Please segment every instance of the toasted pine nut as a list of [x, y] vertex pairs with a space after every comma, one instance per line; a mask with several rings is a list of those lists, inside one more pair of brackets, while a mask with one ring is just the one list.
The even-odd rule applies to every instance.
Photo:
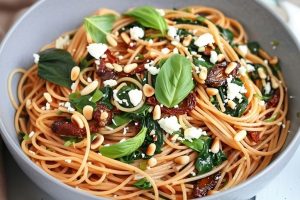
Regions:
[[189, 35], [185, 37], [183, 41], [183, 46], [189, 46], [191, 42], [192, 38], [192, 37], [193, 36]]
[[113, 38], [111, 34], [107, 34], [106, 37], [107, 42], [113, 47], [116, 47], [118, 45], [117, 41]]
[[52, 98], [50, 94], [48, 92], [44, 92], [46, 93], [43, 93], [43, 95], [47, 102], [50, 103], [52, 102]]
[[80, 95], [85, 95], [89, 94], [95, 90], [98, 86], [98, 84], [99, 84], [97, 80], [95, 80], [92, 82], [84, 88], [82, 89], [80, 93], [82, 94]]
[[230, 100], [228, 100], [228, 106], [232, 109], [234, 109], [236, 107], [236, 103], [234, 101]]
[[101, 113], [100, 118], [102, 120], [106, 120], [108, 117], [108, 113], [105, 111]]
[[113, 64], [109, 63], [106, 63], [105, 66], [106, 67], [110, 69], [114, 69], [114, 68]]
[[135, 69], [136, 69], [138, 65], [136, 64], [138, 63], [130, 63], [132, 64], [127, 64], [124, 68], [124, 72], [126, 73], [130, 73], [131, 72]]
[[266, 79], [267, 77], [267, 76], [264, 69], [261, 67], [257, 69], [259, 77], [262, 79]]
[[153, 58], [157, 57], [158, 53], [157, 55], [157, 52], [153, 51], [150, 51], [149, 54], [150, 57]]
[[113, 66], [115, 71], [120, 72], [122, 72], [123, 71], [123, 67], [121, 65], [114, 63]]
[[211, 148], [211, 152], [214, 153], [218, 153], [220, 149], [220, 140], [217, 138], [215, 138], [212, 144]]
[[277, 89], [279, 86], [278, 81], [275, 79], [277, 78], [271, 77], [271, 84], [273, 89]]
[[83, 110], [83, 114], [84, 116], [87, 120], [91, 120], [93, 115], [93, 107], [89, 105], [85, 105], [87, 106], [84, 106]]
[[220, 62], [224, 60], [225, 59], [225, 55], [223, 54], [218, 54], [218, 62]]
[[270, 60], [269, 58], [269, 63], [273, 65], [277, 64], [278, 62], [278, 58], [279, 57], [276, 56], [272, 57]]
[[216, 194], [220, 191], [214, 190], [209, 190], [207, 194], [210, 195]]
[[189, 156], [185, 155], [186, 156], [180, 156], [174, 159], [174, 162], [180, 165], [185, 165], [189, 163], [190, 161], [190, 160]]
[[201, 70], [199, 74], [199, 78], [202, 80], [206, 80], [207, 78], [207, 72], [208, 74], [207, 69], [206, 67], [201, 67]]
[[147, 163], [149, 167], [154, 167], [157, 163], [157, 159], [153, 157], [149, 159]]
[[78, 66], [74, 66], [71, 71], [71, 80], [73, 81], [77, 80], [77, 79], [79, 76], [80, 72], [80, 68]]
[[214, 88], [206, 88], [206, 91], [209, 96], [214, 96], [218, 94], [219, 93], [218, 89]]
[[225, 71], [226, 74], [230, 74], [237, 66], [237, 63], [235, 62], [230, 62], [226, 68]]
[[86, 33], [86, 37], [88, 44], [91, 44], [93, 41], [89, 33]]
[[234, 136], [234, 140], [239, 142], [243, 140], [247, 135], [247, 131], [246, 130], [242, 130], [240, 131]]
[[153, 143], [151, 143], [148, 147], [146, 151], [146, 153], [149, 157], [150, 156], [154, 155], [156, 149], [156, 145]]
[[104, 139], [103, 135], [97, 134], [96, 138], [92, 141], [91, 145], [91, 149], [95, 149], [99, 148], [104, 141]]
[[29, 109], [31, 105], [32, 104], [31, 99], [27, 99], [26, 102], [26, 108]]
[[71, 121], [76, 123], [79, 128], [84, 128], [84, 124], [80, 117], [79, 118], [78, 114], [73, 114], [71, 117]]
[[153, 87], [151, 85], [147, 84], [146, 83], [143, 87], [143, 92], [146, 97], [150, 97], [154, 95], [155, 91]]
[[121, 36], [121, 37], [125, 43], [129, 44], [131, 40], [126, 32], [122, 32], [120, 36]]
[[153, 113], [153, 120], [157, 120], [161, 118], [161, 107], [158, 105], [157, 104], [154, 108]]

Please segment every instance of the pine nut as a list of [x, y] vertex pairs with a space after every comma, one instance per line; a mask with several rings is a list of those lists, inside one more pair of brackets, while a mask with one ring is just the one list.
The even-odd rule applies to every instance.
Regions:
[[225, 58], [225, 55], [223, 54], [218, 54], [218, 62], [222, 62]]
[[199, 74], [199, 78], [202, 80], [206, 80], [207, 78], [207, 72], [208, 74], [207, 69], [206, 67], [201, 67], [201, 70]]
[[87, 120], [91, 120], [93, 115], [93, 107], [89, 105], [85, 105], [87, 106], [84, 106], [83, 110], [83, 114], [84, 116]]
[[94, 43], [93, 42], [93, 41], [89, 33], [86, 33], [86, 37], [88, 44]]
[[158, 105], [157, 104], [154, 108], [153, 113], [153, 120], [157, 120], [161, 118], [161, 107]]
[[218, 153], [220, 149], [220, 140], [217, 138], [215, 138], [212, 144], [211, 148], [211, 152], [214, 153]]
[[124, 68], [124, 72], [126, 73], [130, 73], [131, 72], [135, 69], [136, 69], [138, 65], [136, 64], [138, 63], [130, 63], [132, 64], [127, 64]]
[[115, 71], [120, 72], [122, 72], [123, 71], [123, 67], [121, 65], [114, 63], [113, 66]]
[[153, 87], [151, 85], [147, 84], [146, 83], [143, 87], [143, 92], [146, 97], [150, 97], [154, 95], [155, 91]]
[[26, 102], [26, 108], [29, 109], [31, 105], [32, 104], [31, 99], [27, 99]]
[[108, 117], [108, 113], [105, 111], [101, 113], [100, 118], [102, 120], [106, 120]]
[[272, 57], [270, 60], [269, 58], [269, 63], [273, 65], [277, 64], [278, 62], [278, 58], [279, 57], [276, 56]]
[[153, 157], [149, 159], [148, 162], [147, 162], [149, 167], [154, 167], [157, 163], [157, 159]]
[[230, 62], [226, 68], [225, 71], [226, 74], [230, 74], [237, 66], [237, 63], [235, 62]]
[[111, 34], [107, 34], [106, 37], [107, 42], [113, 47], [116, 47], [118, 45], [117, 41], [113, 38]]
[[129, 44], [131, 40], [126, 32], [122, 32], [121, 35], [120, 35], [123, 40], [126, 44]]
[[153, 143], [151, 143], [148, 147], [146, 151], [146, 153], [149, 157], [150, 156], [154, 155], [156, 149], [156, 145]]
[[232, 109], [234, 109], [236, 107], [236, 103], [234, 101], [230, 100], [228, 100], [228, 106]]
[[113, 64], [109, 63], [106, 63], [105, 66], [106, 67], [110, 69], [114, 69], [114, 68]]
[[78, 66], [74, 66], [71, 71], [71, 80], [73, 81], [77, 80], [77, 79], [79, 76], [80, 72], [80, 68]]
[[189, 156], [185, 155], [186, 156], [180, 156], [174, 159], [174, 162], [180, 165], [185, 165], [189, 163], [190, 161], [190, 160]]
[[89, 94], [95, 90], [98, 86], [98, 84], [99, 84], [97, 80], [95, 80], [89, 84], [84, 88], [82, 89], [80, 93], [82, 94], [80, 95], [85, 95]]
[[276, 78], [272, 77], [271, 80], [271, 84], [273, 89], [277, 89], [279, 87], [278, 80], [277, 82]]
[[209, 96], [214, 96], [218, 94], [219, 93], [218, 89], [214, 88], [206, 88], [206, 91]]
[[48, 92], [44, 92], [46, 93], [43, 93], [43, 95], [47, 102], [50, 103], [52, 102], [52, 98], [50, 94]]
[[79, 128], [84, 128], [84, 124], [80, 117], [79, 118], [78, 114], [73, 114], [71, 117], [71, 121], [76, 123]]
[[157, 52], [153, 51], [150, 51], [149, 54], [150, 57], [153, 58], [157, 57], [158, 53], [157, 55]]
[[104, 139], [103, 135], [97, 134], [96, 138], [92, 141], [91, 145], [91, 149], [95, 149], [99, 148], [104, 141]]
[[183, 46], [189, 46], [191, 42], [192, 38], [192, 37], [193, 36], [189, 35], [185, 37], [183, 41]]
[[266, 79], [267, 77], [267, 76], [263, 68], [261, 67], [257, 69], [259, 77], [262, 79]]
[[243, 140], [247, 135], [247, 131], [246, 130], [242, 130], [240, 131], [234, 136], [234, 140], [239, 142]]

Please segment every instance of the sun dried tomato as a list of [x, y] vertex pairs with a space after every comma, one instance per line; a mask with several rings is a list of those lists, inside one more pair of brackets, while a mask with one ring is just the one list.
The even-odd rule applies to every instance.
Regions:
[[258, 143], [260, 140], [259, 132], [253, 131], [249, 131], [251, 132], [248, 132], [249, 135], [252, 140], [256, 143]]
[[279, 101], [280, 97], [280, 91], [278, 88], [274, 93], [274, 94], [270, 100], [268, 100], [266, 107], [267, 109], [270, 108], [276, 107]]
[[108, 63], [116, 63], [118, 61], [116, 57], [112, 55], [112, 54], [109, 49], [108, 51], [107, 49], [106, 53], [107, 57], [105, 59], [101, 59], [100, 61], [100, 65], [98, 67], [96, 71], [97, 74], [101, 79], [103, 81], [111, 79], [114, 79], [116, 76], [116, 72], [112, 69], [110, 69], [105, 66], [107, 62]]
[[57, 120], [56, 122], [55, 120], [51, 126], [52, 131], [57, 135], [61, 137], [64, 136], [71, 136], [80, 137], [85, 137], [86, 135], [86, 130], [83, 128], [79, 128], [76, 124], [66, 120]]
[[[112, 111], [106, 106], [102, 104], [97, 104], [97, 107], [93, 113], [93, 119], [97, 122], [100, 127], [103, 127], [112, 122]], [[107, 114], [104, 114], [105, 113]]]
[[208, 46], [206, 46], [204, 51], [203, 54], [207, 56], [210, 56], [211, 54], [212, 48]]
[[237, 62], [237, 67], [233, 70], [232, 71], [230, 74], [226, 74], [225, 71], [226, 68], [229, 63], [225, 61], [224, 62], [216, 64], [210, 71], [207, 76], [207, 78], [205, 82], [208, 86], [214, 87], [218, 87], [222, 86], [226, 84], [226, 79], [231, 75], [234, 77], [238, 76], [237, 75], [238, 69], [240, 66], [239, 62], [238, 64]]
[[219, 178], [220, 178], [221, 172], [217, 172], [217, 173], [207, 177], [199, 180], [194, 184], [193, 193], [193, 197], [197, 198], [201, 197], [205, 197], [210, 190], [214, 189], [217, 183]]

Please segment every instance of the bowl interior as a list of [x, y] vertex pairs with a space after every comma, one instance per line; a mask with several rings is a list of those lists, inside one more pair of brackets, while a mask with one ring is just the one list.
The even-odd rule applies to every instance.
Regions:
[[[152, 0], [151, 2], [144, 0], [135, 0], [133, 6], [132, 1], [128, 0], [119, 1], [115, 0], [106, 1], [92, 0], [87, 0], [84, 2], [80, 0], [66, 1], [57, 0], [47, 1], [39, 1], [24, 17], [23, 16], [6, 37], [0, 49], [0, 72], [1, 76], [0, 83], [1, 98], [0, 105], [0, 123], [4, 140], [15, 158], [21, 158], [18, 162], [25, 171], [30, 172], [29, 168], [34, 169], [35, 172], [42, 173], [42, 171], [32, 163], [24, 155], [19, 145], [14, 126], [14, 117], [15, 111], [8, 97], [7, 81], [10, 73], [14, 68], [21, 67], [27, 68], [31, 66], [33, 62], [32, 54], [39, 51], [41, 47], [57, 38], [61, 33], [78, 27], [82, 22], [84, 17], [90, 14], [98, 8], [104, 7], [114, 9], [121, 12], [131, 7], [148, 4], [158, 7], [167, 8], [177, 8], [189, 5], [205, 5], [214, 7], [221, 10], [226, 15], [236, 19], [243, 24], [250, 39], [258, 41], [264, 49], [272, 55], [279, 55], [282, 68], [288, 87], [289, 96], [293, 96], [297, 98], [290, 99], [288, 118], [292, 121], [289, 135], [282, 151], [291, 145], [293, 149], [299, 141], [297, 134], [299, 124], [296, 116], [300, 108], [300, 92], [299, 88], [300, 82], [299, 76], [300, 70], [298, 66], [300, 62], [299, 51], [294, 41], [280, 22], [271, 14], [259, 4], [254, 1], [238, 0], [188, 0], [184, 1], [164, 0]], [[275, 51], [269, 43], [274, 40], [281, 42]], [[18, 80], [16, 76], [13, 83], [14, 93], [16, 96], [16, 88]], [[41, 175], [49, 178], [47, 175]]]

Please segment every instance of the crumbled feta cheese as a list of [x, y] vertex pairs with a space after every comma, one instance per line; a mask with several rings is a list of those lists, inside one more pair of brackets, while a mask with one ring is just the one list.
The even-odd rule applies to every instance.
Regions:
[[247, 69], [243, 66], [242, 65], [239, 69], [239, 73], [243, 76], [245, 76], [247, 71]]
[[241, 93], [246, 93], [247, 91], [244, 86], [240, 86], [234, 83], [231, 83], [232, 77], [228, 77], [230, 78], [227, 78], [227, 97], [229, 100], [233, 100], [235, 98], [241, 99], [242, 97]]
[[75, 90], [76, 88], [76, 83], [74, 81], [71, 85], [71, 90]]
[[31, 150], [29, 150], [29, 154], [30, 153], [34, 155], [36, 155], [36, 153]]
[[94, 61], [96, 65], [100, 65], [100, 60], [96, 60]]
[[199, 47], [203, 47], [209, 44], [213, 44], [215, 42], [212, 34], [208, 33], [205, 33], [201, 35], [195, 40], [194, 44]]
[[192, 141], [194, 139], [198, 139], [200, 136], [205, 135], [206, 135], [206, 132], [204, 131], [200, 128], [191, 127], [186, 129], [185, 128], [184, 134], [184, 138], [187, 140]]
[[110, 144], [104, 144], [106, 145], [102, 145], [105, 146], [110, 146]]
[[62, 36], [57, 39], [55, 43], [55, 47], [59, 49], [63, 49], [70, 44], [70, 36], [68, 35], [64, 35], [66, 36]]
[[47, 102], [45, 106], [45, 110], [50, 110], [50, 104]]
[[248, 72], [252, 72], [256, 70], [255, 69], [253, 65], [249, 64], [248, 65], [247, 63], [246, 68]]
[[136, 106], [141, 102], [143, 97], [143, 93], [142, 91], [138, 89], [133, 89], [135, 90], [130, 90], [128, 93], [129, 98], [131, 103], [135, 106]]
[[153, 39], [149, 39], [148, 42], [149, 44], [153, 44]]
[[38, 54], [33, 54], [34, 62], [36, 64], [38, 64], [40, 57], [40, 55]]
[[118, 95], [118, 90], [114, 89], [116, 90], [113, 90], [113, 99], [119, 103], [122, 103], [122, 100], [118, 98], [117, 93]]
[[105, 53], [108, 48], [106, 44], [100, 43], [91, 43], [93, 44], [89, 44], [87, 47], [87, 49], [90, 55], [97, 59], [101, 59], [99, 58]]
[[218, 60], [218, 53], [217, 55], [216, 51], [211, 51], [210, 60], [211, 63], [215, 64]]
[[282, 124], [282, 125], [283, 130], [286, 126], [285, 124]]
[[179, 42], [174, 40], [170, 42], [172, 43], [171, 44], [174, 46], [180, 45], [179, 44]]
[[121, 143], [127, 141], [125, 140], [127, 139], [123, 138], [118, 142]]
[[174, 48], [173, 51], [174, 54], [178, 54], [179, 52], [178, 48]]
[[64, 160], [65, 162], [70, 164], [72, 161], [71, 159], [66, 159]]
[[92, 80], [89, 76], [87, 79], [88, 84], [89, 83], [93, 82], [92, 81]]
[[31, 131], [28, 136], [30, 137], [28, 138], [34, 137], [32, 136], [36, 133], [33, 131]]
[[170, 38], [171, 36], [172, 40], [173, 38], [174, 40], [177, 35], [177, 28], [172, 26], [169, 26], [168, 29], [168, 33], [167, 33]]
[[133, 47], [135, 44], [136, 43], [130, 42], [129, 45], [131, 47]]
[[104, 86], [106, 86], [113, 87], [117, 85], [117, 81], [112, 79], [108, 79], [110, 80], [106, 80], [103, 82]]
[[129, 127], [124, 127], [123, 131], [123, 135], [126, 135], [128, 130], [129, 130]]
[[59, 106], [64, 106], [64, 104], [65, 103], [61, 102], [60, 101]]
[[262, 99], [260, 102], [259, 100], [259, 105], [262, 106], [266, 105], [265, 104], [265, 103]]
[[194, 172], [189, 173], [192, 175], [190, 176], [196, 176], [196, 173]]
[[242, 56], [244, 56], [248, 53], [248, 49], [247, 45], [239, 45], [238, 48], [242, 54]]
[[162, 9], [156, 9], [156, 10], [159, 14], [160, 16], [164, 16], [165, 15], [165, 11]]
[[130, 35], [131, 39], [136, 40], [137, 40], [144, 37], [144, 30], [141, 28], [136, 26], [132, 28], [130, 28]]
[[269, 94], [271, 91], [271, 86], [270, 82], [267, 82], [264, 87], [265, 93], [265, 94]]
[[170, 52], [170, 49], [166, 48], [163, 48], [161, 51], [162, 53], [166, 55], [167, 54]]
[[147, 69], [151, 75], [157, 75], [159, 73], [160, 69], [155, 67], [154, 65], [154, 61], [151, 61], [145, 64], [144, 65], [145, 69]]
[[107, 58], [107, 56], [108, 55], [104, 54], [100, 57], [103, 58]]
[[170, 134], [176, 131], [179, 131], [181, 127], [181, 126], [178, 122], [178, 120], [176, 116], [169, 116], [171, 117], [166, 117], [159, 120], [158, 122], [161, 128], [168, 133], [170, 133]]

